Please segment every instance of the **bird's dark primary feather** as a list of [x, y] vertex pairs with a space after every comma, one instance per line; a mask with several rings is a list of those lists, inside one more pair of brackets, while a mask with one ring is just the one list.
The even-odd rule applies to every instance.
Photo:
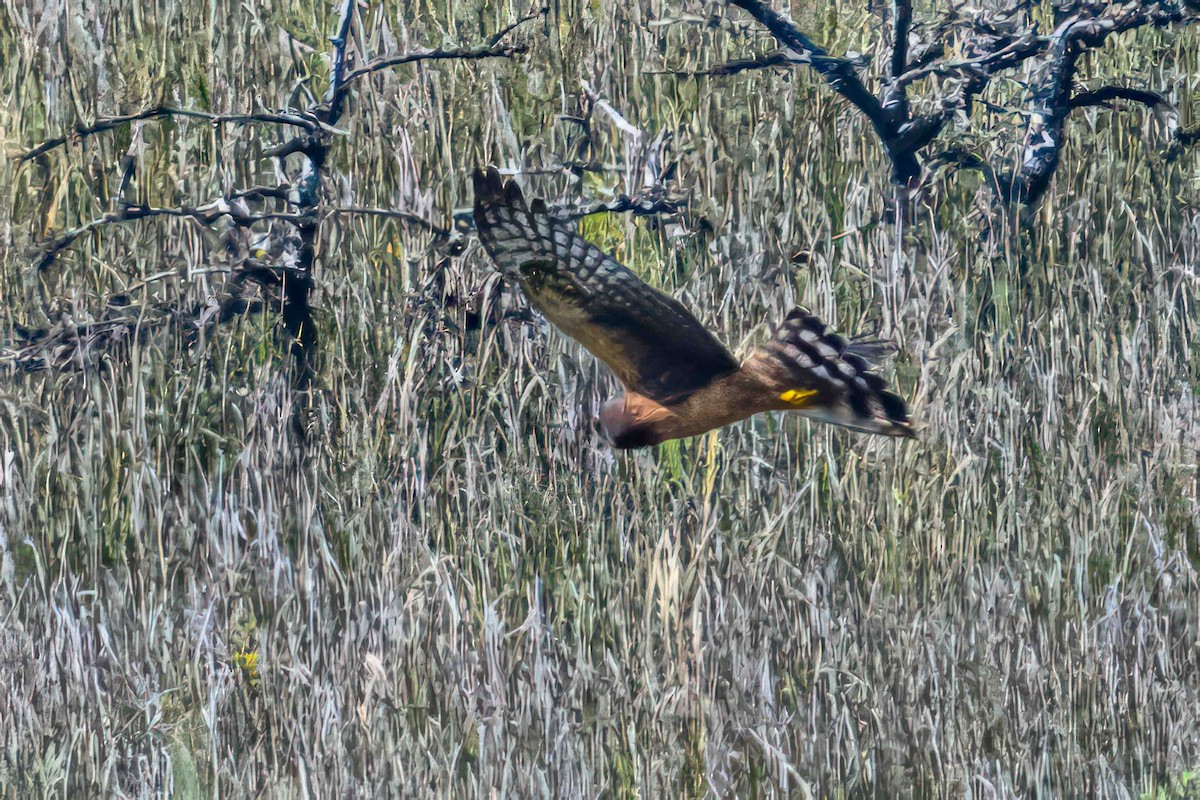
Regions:
[[474, 172], [476, 228], [487, 251], [502, 269], [516, 275], [529, 300], [548, 320], [610, 366], [627, 389], [666, 404], [678, 402], [714, 380], [737, 371], [740, 363], [680, 302], [644, 283], [631, 271], [581, 237], [572, 224], [553, 215], [540, 199], [527, 204], [515, 180], [503, 181], [495, 167]]

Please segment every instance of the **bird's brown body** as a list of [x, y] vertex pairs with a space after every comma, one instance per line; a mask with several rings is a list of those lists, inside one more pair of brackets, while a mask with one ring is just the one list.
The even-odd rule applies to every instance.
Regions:
[[475, 174], [475, 220], [482, 242], [497, 264], [514, 274], [533, 306], [553, 324], [608, 364], [627, 391], [602, 406], [599, 418], [609, 441], [617, 448], [642, 447], [709, 431], [769, 410], [794, 410], [811, 418], [870, 433], [898, 436], [914, 436], [904, 401], [886, 389], [885, 382], [871, 371], [867, 358], [883, 351], [880, 342], [848, 342], [803, 309], [793, 309], [763, 348], [741, 363], [678, 301], [645, 284], [637, 276], [579, 236], [570, 224], [552, 215], [539, 199], [528, 205], [514, 181], [503, 182], [493, 169]]
[[794, 405], [779, 399], [780, 392], [774, 391], [772, 381], [759, 364], [752, 359], [732, 374], [715, 380], [677, 403], [665, 405], [645, 396], [629, 391], [605, 404], [601, 411], [601, 421], [613, 444], [620, 447], [622, 435], [634, 430], [648, 445], [699, 434], [734, 423], [766, 411], [792, 409]]

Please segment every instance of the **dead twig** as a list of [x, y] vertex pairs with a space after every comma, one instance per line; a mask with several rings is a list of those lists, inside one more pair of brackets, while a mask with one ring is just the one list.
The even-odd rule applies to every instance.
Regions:
[[98, 118], [91, 124], [78, 124], [70, 134], [49, 139], [14, 157], [16, 161], [23, 162], [36, 158], [71, 141], [80, 139], [136, 121], [174, 117], [180, 117], [205, 120], [213, 124], [250, 124], [254, 123], [288, 125], [312, 131], [320, 127], [320, 121], [301, 114], [279, 113], [245, 114], [215, 114], [201, 111], [163, 106], [158, 106], [128, 115]]
[[488, 40], [488, 45], [493, 47], [497, 45], [511, 32], [525, 23], [546, 16], [550, 10], [549, 4], [541, 7], [518, 19], [501, 29]]
[[478, 60], [492, 58], [509, 58], [527, 51], [524, 46], [510, 45], [489, 45], [484, 47], [430, 50], [401, 54], [379, 58], [351, 72], [346, 76], [345, 83], [348, 84], [365, 76], [400, 65], [430, 60]]
[[758, 57], [749, 59], [735, 60], [716, 65], [706, 70], [669, 70], [649, 71], [645, 74], [661, 74], [685, 77], [722, 76], [733, 75], [752, 70], [793, 66], [793, 63], [784, 52], [780, 50]]
[[635, 216], [652, 216], [677, 213], [680, 209], [680, 203], [665, 196], [642, 195], [634, 196], [620, 195], [612, 201], [596, 203], [592, 205], [573, 209], [560, 209], [555, 212], [565, 219], [578, 219], [599, 213], [631, 213]]
[[268, 287], [273, 284], [254, 270], [234, 270], [228, 285], [231, 290], [188, 311], [179, 311], [161, 304], [145, 305], [129, 305], [125, 295], [110, 299], [105, 318], [90, 322], [77, 323], [67, 314], [50, 327], [33, 329], [16, 327], [16, 344], [0, 349], [0, 366], [25, 372], [39, 371], [50, 368], [87, 370], [101, 366], [121, 347], [132, 342], [145, 342], [152, 333], [168, 329], [181, 332], [184, 346], [193, 346], [216, 327], [250, 314], [281, 311], [278, 299], [271, 296], [247, 297], [241, 288], [246, 279]]
[[135, 205], [125, 205], [120, 209], [61, 233], [49, 242], [41, 245], [42, 252], [34, 267], [40, 272], [46, 270], [61, 252], [69, 247], [81, 236], [108, 225], [157, 217], [170, 217], [191, 219], [203, 225], [210, 225], [225, 216], [238, 226], [247, 227], [262, 221], [277, 220], [297, 224], [305, 219], [304, 215], [278, 212], [255, 214], [248, 214], [231, 205], [219, 201], [205, 207], [151, 207]]
[[1139, 103], [1151, 108], [1170, 106], [1169, 102], [1161, 95], [1151, 91], [1119, 86], [1108, 86], [1095, 90], [1075, 93], [1070, 99], [1069, 104], [1072, 109], [1093, 106], [1111, 107], [1111, 100], [1126, 100]]
[[418, 226], [438, 236], [447, 237], [452, 235], [453, 231], [412, 213], [400, 210], [392, 209], [353, 207], [338, 207], [329, 209], [330, 214], [343, 215], [355, 215], [374, 216], [395, 219]]

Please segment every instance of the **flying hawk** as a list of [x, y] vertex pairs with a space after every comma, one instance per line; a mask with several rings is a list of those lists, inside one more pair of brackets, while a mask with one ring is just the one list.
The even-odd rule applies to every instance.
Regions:
[[680, 302], [644, 283], [630, 270], [582, 238], [571, 224], [553, 215], [539, 198], [528, 204], [515, 181], [503, 182], [496, 168], [474, 172], [474, 217], [479, 235], [490, 256], [503, 271], [516, 276], [533, 306], [561, 331], [576, 340], [613, 370], [626, 392], [602, 405], [599, 418], [606, 437], [615, 448], [644, 447], [709, 431], [765, 411], [790, 410], [821, 421], [869, 433], [914, 437], [906, 402], [887, 389], [883, 379], [871, 371], [867, 358], [887, 351], [876, 342], [847, 341], [801, 307], [790, 312], [765, 346], [741, 364]]

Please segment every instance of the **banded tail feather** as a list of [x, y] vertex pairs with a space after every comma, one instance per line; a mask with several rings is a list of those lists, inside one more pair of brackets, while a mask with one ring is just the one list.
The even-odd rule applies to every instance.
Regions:
[[884, 341], [865, 339], [847, 339], [831, 331], [820, 319], [803, 308], [794, 308], [776, 329], [763, 350], [780, 368], [780, 401], [787, 407], [811, 418], [860, 431], [894, 436], [915, 437], [907, 405], [902, 398], [888, 389], [884, 379], [872, 371], [871, 360], [887, 355], [893, 348]]

